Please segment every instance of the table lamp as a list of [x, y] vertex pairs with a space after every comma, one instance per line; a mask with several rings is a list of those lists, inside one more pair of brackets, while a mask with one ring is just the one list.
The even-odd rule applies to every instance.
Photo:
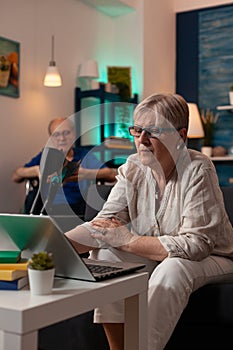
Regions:
[[[203, 125], [202, 124], [200, 114], [198, 109], [197, 104], [193, 103], [188, 103], [189, 111], [189, 126], [187, 135], [188, 139], [189, 147], [191, 148], [198, 149], [197, 144], [197, 139], [203, 138], [205, 136], [204, 133]], [[190, 139], [192, 139], [191, 143], [190, 140]]]
[[92, 80], [98, 78], [99, 76], [98, 65], [96, 61], [91, 59], [89, 59], [81, 64], [80, 66], [79, 73], [79, 78], [84, 78], [86, 82], [86, 89], [88, 90], [92, 89]]
[[189, 111], [189, 123], [188, 134], [188, 138], [203, 138], [204, 136], [204, 130], [202, 124], [200, 114], [197, 105], [194, 103], [188, 103]]

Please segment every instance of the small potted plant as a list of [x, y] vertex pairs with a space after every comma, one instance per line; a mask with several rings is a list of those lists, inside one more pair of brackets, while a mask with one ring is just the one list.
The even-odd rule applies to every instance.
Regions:
[[203, 143], [202, 152], [203, 153], [207, 154], [209, 156], [213, 155], [212, 154], [213, 141], [213, 137], [215, 125], [217, 123], [219, 115], [218, 113], [214, 115], [213, 111], [212, 111], [209, 109], [205, 110], [202, 110], [201, 115], [202, 122], [204, 130], [204, 134], [205, 134]]
[[55, 271], [55, 267], [52, 254], [45, 251], [40, 251], [42, 252], [34, 253], [29, 260], [28, 265], [28, 272], [30, 289], [32, 294], [37, 295], [43, 295], [51, 293], [53, 285]]

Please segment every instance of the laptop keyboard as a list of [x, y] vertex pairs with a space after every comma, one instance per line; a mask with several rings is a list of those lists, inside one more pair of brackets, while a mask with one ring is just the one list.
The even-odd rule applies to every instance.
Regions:
[[106, 273], [113, 272], [119, 270], [123, 269], [122, 268], [109, 266], [99, 265], [92, 264], [88, 264], [88, 267], [92, 273]]

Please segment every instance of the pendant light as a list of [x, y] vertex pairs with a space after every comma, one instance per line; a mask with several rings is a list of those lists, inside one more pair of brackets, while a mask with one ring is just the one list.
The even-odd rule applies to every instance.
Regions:
[[62, 80], [58, 70], [56, 66], [56, 63], [54, 59], [54, 35], [52, 35], [51, 55], [51, 60], [49, 63], [44, 80], [44, 86], [51, 87], [58, 87], [62, 85]]

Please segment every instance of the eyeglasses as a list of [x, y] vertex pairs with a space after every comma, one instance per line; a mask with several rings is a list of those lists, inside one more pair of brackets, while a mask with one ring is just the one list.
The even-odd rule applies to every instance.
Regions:
[[51, 135], [53, 138], [66, 137], [70, 135], [71, 133], [71, 131], [69, 130], [65, 130], [61, 132], [55, 132]]
[[180, 130], [180, 128], [176, 129], [175, 128], [171, 128], [153, 127], [143, 128], [139, 126], [129, 126], [129, 131], [130, 135], [136, 137], [140, 137], [143, 131], [145, 131], [146, 132], [148, 137], [151, 138], [158, 138], [164, 132], [171, 132], [175, 130]]

